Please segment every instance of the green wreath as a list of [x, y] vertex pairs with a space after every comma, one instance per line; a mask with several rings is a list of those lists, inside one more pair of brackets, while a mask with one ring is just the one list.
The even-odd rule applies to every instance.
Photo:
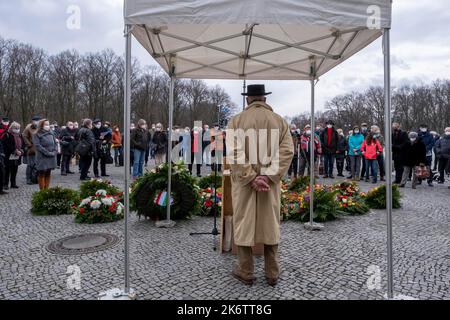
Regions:
[[[167, 207], [156, 204], [155, 200], [160, 193], [167, 190], [168, 165], [164, 164], [156, 169], [146, 173], [133, 184], [130, 199], [131, 209], [137, 212], [139, 217], [143, 216], [155, 220], [161, 220], [166, 218]], [[200, 201], [198, 192], [198, 188], [195, 184], [195, 178], [193, 178], [183, 164], [181, 163], [173, 165], [172, 178], [172, 195], [173, 201], [171, 213], [171, 219], [176, 220], [182, 220], [196, 213], [199, 209], [200, 205]]]

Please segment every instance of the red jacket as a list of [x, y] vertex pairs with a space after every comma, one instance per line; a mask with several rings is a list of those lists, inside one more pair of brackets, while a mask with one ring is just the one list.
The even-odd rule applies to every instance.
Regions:
[[373, 160], [377, 159], [378, 152], [382, 154], [383, 150], [379, 142], [377, 142], [379, 141], [374, 139], [370, 145], [368, 145], [365, 139], [361, 147], [361, 150], [366, 160]]

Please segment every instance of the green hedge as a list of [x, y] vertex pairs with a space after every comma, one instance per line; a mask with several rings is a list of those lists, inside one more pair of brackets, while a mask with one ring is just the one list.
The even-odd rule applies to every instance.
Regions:
[[73, 207], [79, 203], [80, 199], [78, 192], [70, 189], [63, 189], [59, 187], [43, 190], [42, 190], [33, 194], [32, 201], [32, 207], [31, 212], [35, 215], [63, 215], [72, 214]]

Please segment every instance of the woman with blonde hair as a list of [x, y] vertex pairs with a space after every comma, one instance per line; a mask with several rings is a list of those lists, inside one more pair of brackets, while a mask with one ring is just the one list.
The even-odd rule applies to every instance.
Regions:
[[38, 182], [40, 190], [48, 189], [50, 185], [51, 177], [51, 171], [57, 168], [57, 143], [55, 137], [51, 131], [50, 122], [46, 119], [42, 119], [38, 125], [38, 129], [37, 133], [33, 137], [33, 143], [36, 147], [36, 166], [39, 174], [38, 177]]

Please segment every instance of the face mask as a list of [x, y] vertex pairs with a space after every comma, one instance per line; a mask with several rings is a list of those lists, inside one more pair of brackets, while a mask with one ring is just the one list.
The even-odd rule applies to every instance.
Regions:
[[361, 132], [359, 130], [355, 130], [354, 132], [355, 134], [359, 134]]
[[420, 131], [424, 133], [428, 131], [427, 130], [426, 128], [421, 128]]
[[366, 132], [368, 129], [364, 127], [362, 129], [363, 132]]
[[45, 126], [42, 128], [46, 131], [50, 131], [51, 129], [51, 127], [49, 126]]
[[327, 125], [328, 130], [329, 129], [333, 127], [332, 125]]
[[374, 138], [378, 138], [379, 135], [378, 134], [374, 134], [373, 136]]
[[20, 132], [20, 130], [16, 129], [12, 130], [13, 133], [19, 134]]
[[412, 142], [415, 142], [416, 140], [416, 138], [410, 138], [411, 143]]
[[3, 122], [1, 123], [5, 126], [9, 126], [9, 122]]
[[307, 130], [306, 133], [307, 135], [311, 135], [312, 131], [311, 133], [311, 130]]
[[75, 129], [74, 128], [74, 126], [69, 126], [68, 128], [71, 130]]
[[101, 124], [97, 124], [94, 126], [98, 129], [102, 128], [101, 127]]
[[156, 131], [161, 132], [163, 130], [160, 128], [156, 128]]
[[450, 131], [446, 131], [445, 134], [446, 136], [450, 136]]
[[32, 123], [33, 126], [37, 126], [38, 124], [39, 123], [35, 121], [33, 122]]

